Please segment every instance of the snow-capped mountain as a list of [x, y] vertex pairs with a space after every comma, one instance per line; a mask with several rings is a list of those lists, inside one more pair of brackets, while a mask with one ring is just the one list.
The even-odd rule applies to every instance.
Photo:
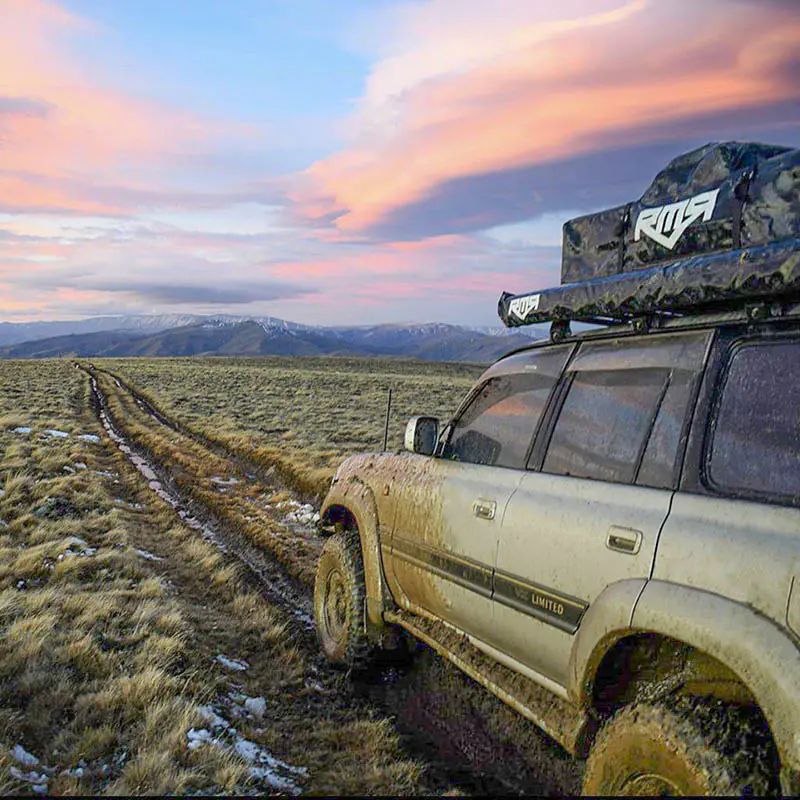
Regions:
[[443, 323], [367, 325], [330, 327], [306, 325], [272, 317], [173, 315], [104, 317], [74, 322], [35, 323], [0, 326], [0, 357], [14, 358], [78, 356], [286, 355], [320, 355], [333, 354], [412, 357], [419, 359], [488, 362], [510, 350], [530, 342], [530, 332], [509, 331], [499, 328], [480, 329]]

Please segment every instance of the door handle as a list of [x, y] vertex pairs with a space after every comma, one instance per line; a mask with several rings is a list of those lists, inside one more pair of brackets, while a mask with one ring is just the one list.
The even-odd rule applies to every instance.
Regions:
[[478, 518], [488, 520], [494, 520], [496, 509], [496, 502], [480, 499], [473, 504], [473, 513]]
[[609, 549], [619, 552], [632, 555], [637, 554], [640, 549], [642, 541], [642, 532], [638, 530], [630, 528], [613, 525], [608, 530], [606, 545]]

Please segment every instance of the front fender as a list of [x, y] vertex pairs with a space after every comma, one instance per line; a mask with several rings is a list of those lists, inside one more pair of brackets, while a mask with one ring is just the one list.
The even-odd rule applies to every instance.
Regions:
[[354, 519], [360, 536], [365, 577], [368, 621], [373, 628], [384, 628], [383, 612], [393, 607], [393, 602], [384, 577], [380, 548], [381, 533], [376, 501], [373, 493], [369, 486], [356, 476], [351, 474], [335, 481], [324, 501], [320, 511], [320, 525], [328, 525], [334, 523], [340, 510], [348, 512]]
[[[591, 703], [591, 690], [594, 673], [603, 656], [616, 641], [632, 633], [657, 633], [685, 643], [713, 657], [733, 672], [752, 694], [769, 724], [784, 770], [800, 771], [800, 650], [791, 635], [749, 607], [715, 594], [664, 581], [650, 580], [641, 588], [642, 581], [624, 581], [609, 587], [606, 607], [602, 607], [604, 591], [587, 614], [573, 648], [570, 694], [574, 701], [585, 707]], [[634, 597], [632, 618], [625, 622], [624, 607]], [[636, 601], [636, 584], [641, 584]]]

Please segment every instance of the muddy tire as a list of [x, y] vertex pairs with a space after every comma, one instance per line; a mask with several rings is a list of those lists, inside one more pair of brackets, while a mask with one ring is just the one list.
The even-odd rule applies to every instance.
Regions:
[[611, 718], [598, 734], [586, 764], [583, 785], [583, 795], [638, 795], [651, 796], [702, 795], [763, 795], [775, 790], [768, 736], [746, 711], [730, 707], [718, 701], [676, 702], [675, 707], [644, 703], [626, 707]]
[[374, 649], [366, 636], [366, 590], [360, 540], [357, 531], [342, 531], [327, 539], [318, 563], [315, 583], [314, 606], [317, 637], [324, 655], [332, 664], [349, 669], [365, 666]]

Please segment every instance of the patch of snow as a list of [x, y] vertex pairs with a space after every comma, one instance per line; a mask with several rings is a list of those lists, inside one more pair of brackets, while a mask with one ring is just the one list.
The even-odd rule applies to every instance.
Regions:
[[227, 669], [234, 671], [245, 671], [249, 669], [249, 665], [245, 660], [232, 659], [219, 653], [215, 658], [215, 660]]
[[6, 492], [4, 489], [0, 489], [0, 499], [5, 496]]
[[31, 433], [31, 427], [25, 426], [19, 426], [15, 428], [14, 427], [13, 432], [19, 434], [27, 434]]
[[192, 728], [187, 732], [188, 746], [190, 750], [196, 749], [205, 743], [212, 744], [216, 743], [211, 732], [206, 729], [196, 729]]
[[94, 434], [81, 434], [77, 437], [84, 441], [94, 443], [100, 443], [100, 437]]
[[135, 552], [142, 558], [149, 561], [159, 562], [164, 560], [163, 558], [156, 555], [145, 550], [141, 549], [134, 549], [134, 553]]
[[66, 558], [74, 556], [81, 557], [90, 557], [96, 555], [97, 548], [88, 546], [86, 541], [78, 537], [69, 537], [64, 543], [66, 547], [63, 553], [58, 555], [57, 560], [62, 561]]
[[116, 475], [108, 471], [94, 470], [94, 473], [102, 477], [110, 478], [114, 478], [115, 476]]
[[11, 756], [18, 762], [25, 766], [35, 766], [39, 764], [39, 759], [34, 755], [29, 752], [21, 745], [17, 743], [11, 751]]
[[85, 770], [83, 766], [79, 766], [72, 769], [66, 769], [61, 772], [61, 775], [63, 775], [80, 779], [84, 776]]
[[85, 462], [74, 462], [74, 467], [79, 470], [83, 470], [87, 469], [87, 466]]
[[70, 435], [66, 432], [55, 429], [48, 429], [43, 432], [44, 434], [53, 438], [66, 438]]
[[266, 712], [266, 700], [262, 697], [249, 697], [245, 700], [244, 705], [245, 709], [255, 717], [259, 719], [263, 718]]
[[300, 794], [300, 789], [292, 778], [280, 774], [281, 772], [300, 777], [307, 776], [307, 769], [290, 765], [274, 757], [270, 753], [253, 742], [240, 737], [234, 744], [234, 750], [245, 760], [252, 764], [251, 775], [258, 780], [262, 780], [276, 790], [292, 794]]
[[80, 547], [84, 547], [88, 544], [85, 540], [79, 537], [72, 536], [67, 539], [64, 543], [66, 547], [70, 547], [75, 546]]
[[285, 518], [287, 522], [306, 526], [310, 526], [319, 521], [320, 517], [313, 505], [307, 503], [303, 504], [295, 500], [286, 500], [278, 503], [276, 507], [281, 510], [286, 511]]
[[205, 706], [200, 706], [198, 710], [203, 720], [209, 724], [213, 728], [221, 728], [226, 729], [230, 728], [230, 724], [221, 716], [216, 712], [212, 706], [207, 705]]
[[76, 471], [72, 466], [66, 465], [62, 469], [69, 474], [75, 474]]
[[26, 782], [32, 784], [31, 789], [37, 793], [46, 793], [47, 787], [48, 776], [44, 774], [40, 774], [35, 771], [23, 772], [12, 765], [9, 769], [9, 774], [17, 780]]
[[[250, 774], [255, 779], [261, 781], [274, 790], [294, 795], [300, 794], [301, 790], [295, 779], [307, 776], [308, 772], [306, 768], [291, 765], [275, 757], [268, 751], [257, 744], [241, 736], [219, 712], [221, 710], [212, 706], [203, 706], [198, 710], [212, 730], [205, 728], [198, 729], [192, 728], [187, 732], [188, 748], [194, 750], [205, 744], [221, 748], [231, 748], [245, 761], [250, 765]], [[263, 698], [246, 698], [250, 700], [263, 700]], [[237, 697], [247, 697], [242, 694]]]
[[232, 477], [225, 479], [219, 476], [212, 476], [210, 480], [213, 483], [222, 486], [231, 486], [235, 485], [239, 483], [239, 479]]

